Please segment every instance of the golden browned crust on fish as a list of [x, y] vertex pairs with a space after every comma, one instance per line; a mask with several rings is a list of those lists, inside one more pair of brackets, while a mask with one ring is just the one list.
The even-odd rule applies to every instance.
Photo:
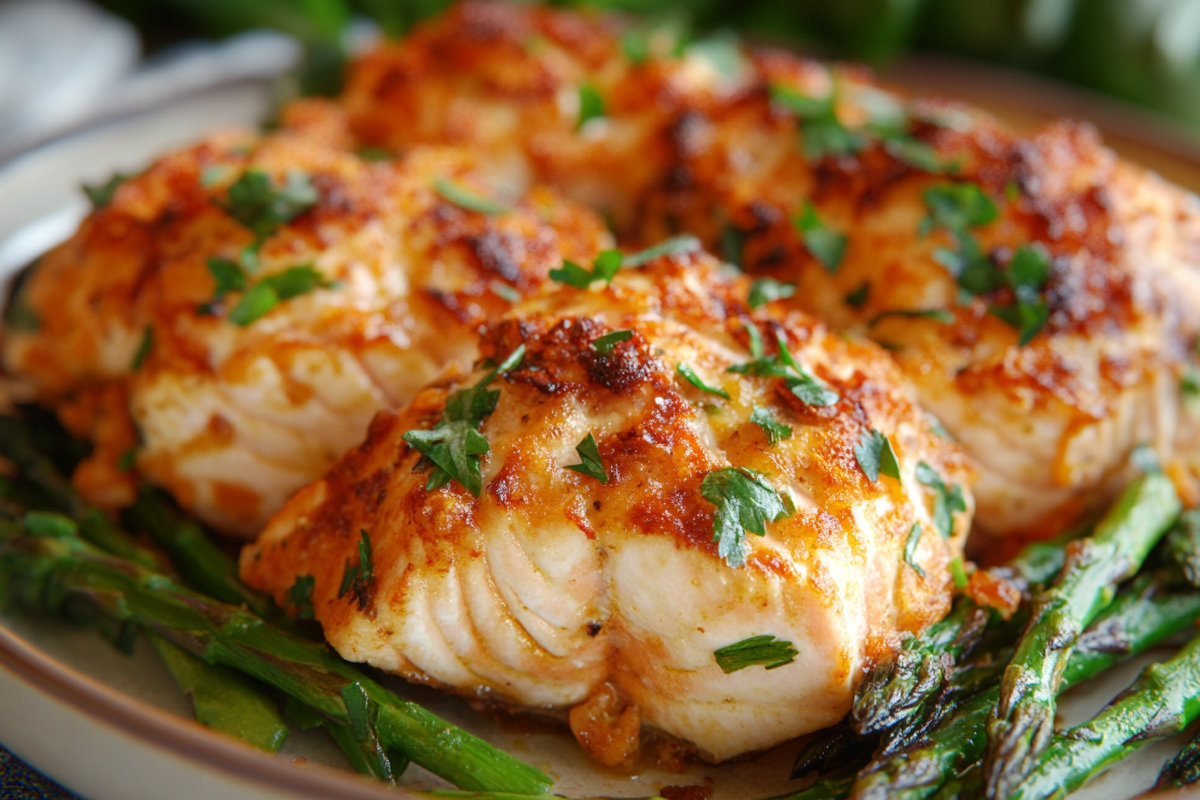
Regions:
[[[429, 490], [429, 471], [402, 435], [437, 424], [449, 395], [482, 376], [452, 373], [422, 392], [404, 410], [377, 415], [365, 440], [323, 478], [300, 491], [242, 554], [242, 578], [288, 605], [297, 578], [313, 576], [312, 603], [328, 639], [343, 656], [469, 695], [517, 705], [567, 709], [617, 690], [622, 701], [607, 715], [616, 730], [638, 730], [626, 718], [630, 706], [653, 728], [693, 743], [706, 758], [725, 759], [832, 724], [846, 712], [863, 666], [891, 649], [902, 632], [918, 630], [943, 614], [949, 601], [948, 564], [959, 555], [971, 511], [956, 513], [952, 538], [943, 539], [932, 524], [933, 491], [914, 476], [919, 461], [931, 465], [947, 483], [966, 486], [971, 471], [955, 445], [936, 435], [886, 353], [872, 345], [847, 342], [801, 314], [746, 313], [747, 280], [722, 274], [712, 258], [698, 253], [664, 258], [643, 270], [625, 270], [607, 290], [583, 291], [565, 288], [526, 301], [483, 334], [482, 354], [498, 362], [524, 345], [521, 366], [496, 379], [499, 403], [481, 425], [491, 450], [482, 460], [482, 490], [478, 499], [456, 482]], [[769, 524], [766, 537], [750, 536], [744, 568], [728, 566], [714, 541], [714, 505], [700, 494], [705, 476], [728, 467], [755, 469], [795, 506], [792, 516]], [[725, 371], [750, 359], [747, 322], [769, 343], [781, 336], [800, 365], [839, 395], [831, 406], [807, 405], [779, 379]], [[769, 671], [757, 666], [725, 675], [713, 659], [714, 650], [762, 633], [792, 642], [800, 652], [794, 663]], [[899, 459], [902, 480], [866, 477], [854, 450], [871, 428], [889, 435]], [[583, 711], [571, 717], [582, 742], [602, 758], [620, 760], [632, 750], [586, 725]], [[564, 468], [579, 461], [575, 448], [590, 432], [595, 438], [608, 482]], [[358, 564], [363, 530], [369, 535], [373, 580], [346, 587], [344, 571]], [[757, 406], [794, 431], [773, 446], [750, 416]], [[729, 400], [697, 389], [675, 371], [682, 362]], [[613, 330], [630, 330], [632, 337], [601, 353], [592, 342]], [[924, 527], [912, 559], [924, 576], [905, 562], [904, 549], [915, 522]]]

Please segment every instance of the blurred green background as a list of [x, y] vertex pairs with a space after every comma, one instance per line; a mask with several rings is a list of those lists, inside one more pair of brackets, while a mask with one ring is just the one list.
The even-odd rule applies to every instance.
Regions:
[[[732, 27], [759, 38], [794, 44], [816, 55], [860, 59], [880, 67], [909, 51], [946, 53], [1020, 68], [1093, 89], [1175, 117], [1200, 138], [1200, 0], [674, 0], [589, 0], [572, 4], [650, 13], [673, 9], [685, 11], [697, 29]], [[219, 37], [261, 25], [283, 30], [314, 46], [328, 46], [353, 16], [369, 16], [390, 36], [401, 36], [416, 22], [441, 10], [449, 0], [101, 0], [101, 4], [136, 23], [150, 52], [195, 35]]]

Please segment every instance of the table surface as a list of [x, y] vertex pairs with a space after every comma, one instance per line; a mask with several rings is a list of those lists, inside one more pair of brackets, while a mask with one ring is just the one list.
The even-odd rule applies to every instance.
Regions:
[[0, 800], [80, 800], [77, 796], [59, 786], [48, 778], [27, 765], [0, 745]]

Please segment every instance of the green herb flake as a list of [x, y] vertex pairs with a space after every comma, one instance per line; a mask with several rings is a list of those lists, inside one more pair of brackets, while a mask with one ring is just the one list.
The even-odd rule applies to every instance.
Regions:
[[102, 184], [96, 185], [83, 184], [82, 189], [96, 210], [110, 204], [118, 188], [132, 176], [120, 173], [116, 173]]
[[136, 351], [131, 364], [131, 370], [136, 371], [140, 369], [149, 355], [153, 348], [154, 341], [153, 326], [147, 325], [144, 330], [142, 339]]
[[846, 295], [844, 299], [846, 304], [852, 308], [857, 309], [861, 308], [868, 302], [871, 287], [869, 281], [864, 281], [859, 287]]
[[511, 303], [519, 302], [522, 298], [521, 293], [513, 287], [498, 281], [493, 281], [490, 285], [492, 292], [503, 299]]
[[777, 421], [769, 411], [756, 405], [753, 409], [750, 421], [761, 428], [769, 444], [773, 446], [782, 440], [790, 438], [793, 433], [792, 428]]
[[228, 321], [243, 327], [248, 326], [269, 312], [282, 301], [287, 300], [330, 285], [319, 272], [311, 266], [305, 265], [290, 268], [264, 279], [247, 291], [228, 316]]
[[1024, 346], [1038, 334], [1049, 319], [1050, 313], [1049, 305], [1043, 298], [1041, 292], [1049, 277], [1050, 265], [1049, 254], [1041, 244], [1036, 243], [1019, 246], [1003, 275], [1005, 280], [1014, 293], [1015, 303], [1010, 306], [989, 305], [989, 312], [1019, 331], [1018, 345]]
[[907, 537], [904, 549], [904, 560], [920, 578], [925, 578], [926, 574], [922, 567], [914, 560], [914, 557], [922, 535], [922, 528], [919, 522], [914, 522]]
[[363, 744], [373, 743], [377, 745], [375, 731], [375, 725], [378, 712], [377, 704], [370, 698], [369, 694], [360, 682], [355, 681], [342, 687], [341, 694], [347, 713], [351, 734], [356, 742]]
[[308, 174], [297, 170], [288, 170], [283, 185], [275, 186], [269, 175], [261, 170], [247, 170], [228, 190], [228, 202], [222, 206], [232, 217], [253, 232], [259, 241], [265, 239], [280, 225], [288, 222], [317, 203], [320, 197]]
[[614, 346], [618, 343], [632, 339], [633, 333], [632, 329], [622, 329], [613, 331], [597, 338], [591, 342], [592, 347], [598, 352], [606, 355], [611, 353]]
[[721, 251], [724, 261], [740, 269], [744, 268], [744, 250], [748, 234], [733, 224], [729, 223], [724, 226], [721, 237]]
[[792, 297], [797, 287], [794, 283], [783, 283], [770, 278], [760, 278], [753, 283], [749, 291], [748, 304], [752, 310], [771, 302]]
[[621, 253], [615, 250], [604, 250], [594, 259], [591, 271], [569, 260], [564, 260], [562, 268], [550, 270], [549, 275], [551, 279], [571, 286], [578, 289], [587, 289], [594, 283], [598, 281], [604, 281], [605, 285], [609, 285], [617, 273], [622, 267], [625, 260]]
[[604, 467], [598, 451], [598, 447], [593, 435], [590, 431], [587, 436], [576, 446], [576, 451], [582, 462], [578, 464], [566, 465], [567, 469], [595, 478], [603, 484], [608, 483], [609, 477]]
[[966, 588], [968, 584], [968, 577], [961, 557], [956, 557], [949, 563], [948, 568], [951, 574], [956, 589], [961, 590]]
[[424, 456], [418, 470], [431, 462], [434, 467], [426, 485], [426, 491], [435, 491], [454, 479], [477, 498], [482, 488], [480, 457], [491, 450], [488, 441], [479, 429], [482, 422], [495, 409], [501, 391], [486, 388], [496, 377], [517, 367], [525, 356], [525, 346], [521, 345], [502, 362], [471, 388], [457, 391], [447, 400], [441, 420], [430, 430], [414, 429], [404, 434], [403, 439]]
[[901, 134], [896, 134], [884, 137], [883, 146], [886, 152], [898, 160], [915, 169], [932, 174], [939, 174], [956, 171], [956, 164], [944, 160], [938, 156], [935, 149], [929, 144], [914, 137]]
[[135, 447], [127, 450], [119, 459], [117, 463], [118, 470], [122, 473], [128, 473], [132, 471], [136, 464], [137, 448]]
[[948, 487], [939, 472], [927, 463], [921, 460], [915, 471], [918, 481], [934, 490], [935, 496], [933, 522], [936, 531], [944, 538], [950, 538], [953, 533], [953, 513], [966, 511], [967, 507], [961, 486], [956, 485]]
[[246, 273], [239, 264], [231, 260], [221, 257], [209, 257], [206, 262], [207, 267], [215, 282], [214, 301], [219, 301], [229, 292], [245, 290], [247, 283]]
[[769, 670], [793, 663], [798, 652], [790, 642], [778, 639], [771, 635], [760, 635], [746, 639], [719, 649], [714, 652], [714, 657], [718, 665], [726, 675], [753, 666], [762, 665]]
[[312, 600], [312, 596], [315, 586], [315, 577], [310, 575], [297, 576], [288, 594], [289, 604], [296, 618], [300, 619], [311, 620], [315, 619], [315, 611]]
[[875, 482], [882, 475], [900, 480], [900, 467], [889, 438], [884, 434], [873, 429], [868, 429], [863, 434], [854, 450], [858, 464], [870, 481]]
[[339, 590], [338, 599], [351, 592], [356, 596], [361, 604], [365, 601], [366, 591], [373, 578], [373, 567], [370, 538], [365, 529], [360, 529], [360, 539], [358, 545], [359, 562], [352, 565], [351, 561], [347, 559], [341, 584]]
[[836, 272], [843, 258], [848, 242], [847, 236], [832, 230], [824, 225], [811, 201], [807, 201], [801, 213], [793, 218], [793, 226], [800, 232], [805, 246], [813, 257], [832, 275]]
[[744, 364], [728, 366], [727, 372], [751, 375], [759, 377], [774, 377], [782, 379], [789, 390], [805, 404], [816, 407], [824, 407], [837, 403], [840, 398], [838, 394], [805, 370], [795, 361], [782, 337], [777, 337], [778, 355], [770, 357], [764, 356], [761, 339], [755, 327], [747, 325], [747, 329], [751, 334], [751, 353], [753, 360]]
[[730, 396], [728, 392], [723, 389], [706, 384], [696, 373], [692, 368], [683, 362], [678, 362], [676, 370], [677, 374], [686, 380], [690, 384], [704, 392], [729, 400]]
[[487, 214], [503, 214], [510, 211], [509, 207], [488, 198], [455, 182], [443, 177], [439, 177], [434, 182], [433, 188], [437, 194], [450, 203], [466, 210]]
[[994, 202], [977, 184], [968, 182], [955, 183], [945, 182], [928, 187], [923, 193], [923, 199], [929, 211], [930, 224], [943, 227], [953, 232], [963, 231], [970, 227], [977, 227], [989, 224], [997, 219], [998, 211]]
[[585, 84], [580, 86], [578, 91], [579, 103], [579, 117], [577, 123], [577, 129], [581, 128], [589, 121], [596, 118], [602, 118], [606, 115], [604, 98], [592, 84]]
[[868, 324], [872, 326], [887, 318], [902, 318], [923, 319], [938, 322], [944, 324], [949, 324], [955, 321], [953, 313], [945, 309], [890, 309], [877, 314]]
[[624, 257], [622, 265], [626, 268], [638, 268], [656, 258], [664, 256], [698, 251], [702, 249], [702, 245], [699, 239], [694, 236], [686, 234], [670, 238], [657, 245]]
[[356, 155], [361, 159], [369, 163], [374, 163], [390, 161], [396, 158], [396, 153], [388, 149], [379, 147], [363, 147], [356, 150]]
[[759, 472], [742, 467], [728, 467], [708, 473], [701, 483], [701, 495], [718, 509], [714, 517], [714, 541], [718, 543], [718, 554], [733, 568], [744, 566], [749, 547], [745, 537], [747, 532], [765, 537], [766, 523], [789, 517], [793, 511]]

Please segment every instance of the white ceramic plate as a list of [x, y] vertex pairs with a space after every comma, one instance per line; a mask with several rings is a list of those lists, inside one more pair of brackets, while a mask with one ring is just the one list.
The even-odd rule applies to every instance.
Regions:
[[[149, 648], [141, 645], [130, 658], [119, 654], [94, 634], [56, 621], [11, 614], [0, 619], [0, 741], [20, 757], [89, 800], [158, 800], [166, 794], [177, 800], [208, 798], [247, 800], [314, 798], [395, 798], [397, 793], [349, 772], [342, 756], [322, 734], [294, 732], [278, 757], [267, 756], [191, 722], [188, 705]], [[88, 208], [78, 184], [103, 181], [115, 171], [136, 171], [158, 154], [225, 124], [254, 124], [266, 112], [266, 87], [248, 83], [208, 92], [54, 142], [0, 168], [0, 282], [41, 252], [70, 235]], [[589, 761], [565, 730], [518, 730], [473, 713], [463, 701], [396, 681], [388, 681], [398, 692], [544, 770], [557, 780], [553, 792], [569, 796], [646, 797], [666, 785], [707, 785], [717, 800], [749, 800], [797, 790], [804, 784], [786, 780], [798, 744], [785, 744], [751, 761], [716, 766], [694, 765], [684, 773], [664, 772], [648, 756], [631, 775], [607, 771]], [[1003, 109], [1005, 99], [1025, 116], [1003, 114], [1024, 124], [1064, 106], [1059, 96], [1006, 77], [981, 97], [962, 67], [934, 69], [916, 63], [904, 78]], [[1183, 745], [1180, 738], [1149, 747], [1074, 796], [1078, 798], [1129, 798], [1151, 787], [1161, 763]], [[1200, 186], [1200, 162], [1157, 140], [1117, 131], [1117, 145], [1186, 185]], [[1141, 665], [1170, 651], [1160, 651], [1069, 694], [1060, 708], [1065, 724], [1083, 722], [1133, 679]], [[447, 786], [421, 768], [411, 767], [401, 780], [404, 786], [420, 789]], [[958, 86], [938, 82], [952, 75]]]

